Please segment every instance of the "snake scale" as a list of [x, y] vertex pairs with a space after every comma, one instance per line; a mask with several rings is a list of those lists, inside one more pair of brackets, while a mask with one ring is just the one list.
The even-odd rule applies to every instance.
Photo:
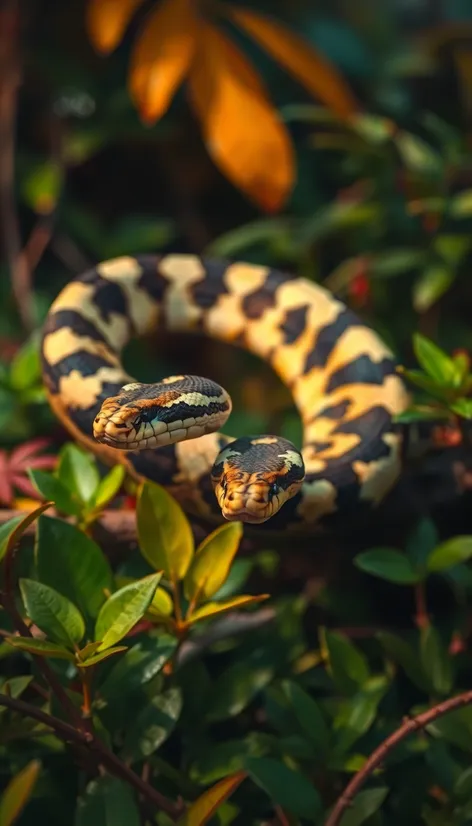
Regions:
[[[408, 405], [408, 396], [389, 349], [372, 330], [328, 290], [305, 279], [294, 277], [269, 267], [210, 259], [184, 254], [127, 256], [105, 261], [69, 282], [51, 305], [44, 326], [41, 345], [42, 374], [52, 409], [71, 435], [108, 464], [124, 463], [134, 480], [150, 479], [166, 487], [188, 512], [210, 520], [239, 519], [284, 533], [314, 533], [377, 507], [395, 483], [401, 471], [401, 434], [393, 418]], [[288, 441], [270, 434], [233, 440], [218, 431], [231, 413], [231, 399], [223, 388], [206, 378], [190, 376], [171, 376], [154, 385], [141, 384], [126, 373], [119, 356], [131, 338], [153, 332], [158, 326], [172, 331], [194, 331], [247, 349], [267, 362], [289, 388], [303, 425], [303, 445], [300, 452]]]

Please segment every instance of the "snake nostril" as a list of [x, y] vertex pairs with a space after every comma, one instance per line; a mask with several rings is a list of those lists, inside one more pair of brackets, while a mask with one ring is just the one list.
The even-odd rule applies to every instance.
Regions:
[[127, 427], [126, 423], [122, 423], [124, 422], [115, 424], [115, 427], [118, 429], [122, 429], [126, 427]]

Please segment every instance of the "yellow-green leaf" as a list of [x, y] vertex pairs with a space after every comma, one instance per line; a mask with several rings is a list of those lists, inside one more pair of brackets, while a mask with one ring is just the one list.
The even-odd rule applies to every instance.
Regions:
[[184, 816], [178, 822], [178, 826], [204, 826], [211, 818], [215, 813], [221, 804], [226, 801], [247, 776], [245, 771], [240, 771], [221, 780], [212, 787], [204, 792], [188, 809]]
[[131, 18], [138, 7], [142, 4], [143, 0], [105, 0], [88, 0], [86, 20], [88, 35], [95, 48], [102, 54], [108, 54], [118, 45]]
[[158, 587], [155, 593], [152, 601], [148, 609], [148, 613], [154, 616], [163, 616], [167, 617], [172, 614], [173, 606], [172, 599], [167, 591], [163, 587]]
[[189, 602], [194, 603], [209, 599], [224, 583], [229, 573], [230, 567], [238, 549], [243, 533], [243, 524], [239, 522], [229, 522], [220, 526], [205, 538], [198, 548], [193, 559], [184, 581], [184, 591]]
[[190, 524], [181, 507], [173, 497], [162, 487], [154, 483], [146, 481], [138, 490], [137, 503], [137, 526], [139, 542], [142, 554], [153, 569], [157, 571], [163, 571], [167, 579], [174, 581], [182, 579], [186, 574], [194, 553], [194, 542]]
[[41, 767], [41, 763], [37, 760], [33, 760], [12, 779], [4, 791], [0, 801], [0, 826], [11, 826], [15, 822], [27, 803], [31, 795], [38, 778]]
[[312, 94], [314, 95], [341, 118], [346, 118], [355, 114], [359, 107], [347, 84], [328, 60], [323, 57], [305, 40], [275, 20], [254, 12], [246, 8], [232, 6], [227, 12], [231, 18], [263, 47], [276, 60]]
[[53, 506], [53, 502], [49, 501], [42, 504], [34, 510], [29, 513], [24, 517], [14, 517], [4, 524], [0, 529], [0, 559], [14, 547], [28, 527], [46, 510]]
[[12, 636], [7, 638], [7, 642], [14, 647], [35, 655], [60, 659], [65, 659], [73, 662], [75, 659], [74, 655], [64, 647], [51, 641], [27, 637]]
[[101, 641], [98, 652], [111, 648], [124, 637], [142, 618], [149, 607], [162, 574], [156, 573], [125, 586], [113, 594], [102, 607], [97, 619], [95, 629], [95, 639]]
[[258, 596], [244, 595], [237, 596], [227, 600], [219, 602], [209, 602], [192, 612], [191, 616], [186, 620], [191, 624], [199, 620], [204, 619], [239, 608], [248, 606], [260, 602], [269, 598], [269, 594], [256, 595]]

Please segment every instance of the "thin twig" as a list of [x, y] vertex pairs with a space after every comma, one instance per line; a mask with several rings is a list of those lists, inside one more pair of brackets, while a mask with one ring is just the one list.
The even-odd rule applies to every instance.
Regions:
[[426, 711], [416, 716], [405, 720], [401, 726], [384, 740], [380, 745], [370, 756], [360, 771], [354, 776], [338, 799], [324, 826], [338, 826], [344, 812], [352, 805], [352, 801], [373, 772], [379, 765], [383, 763], [390, 752], [402, 741], [413, 733], [422, 729], [437, 719], [454, 710], [472, 704], [472, 690], [438, 704]]
[[146, 782], [112, 752], [95, 736], [89, 732], [78, 730], [73, 726], [21, 700], [0, 693], [0, 706], [4, 706], [18, 713], [36, 720], [51, 728], [61, 740], [85, 747], [96, 754], [101, 765], [112, 774], [132, 786], [155, 806], [157, 810], [165, 812], [175, 822], [182, 813], [182, 807], [175, 804]]

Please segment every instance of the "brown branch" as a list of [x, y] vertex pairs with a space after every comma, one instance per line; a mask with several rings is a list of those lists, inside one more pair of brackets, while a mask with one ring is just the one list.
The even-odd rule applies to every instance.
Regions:
[[183, 807], [179, 806], [168, 799], [145, 781], [124, 763], [95, 736], [89, 732], [82, 731], [28, 703], [0, 693], [0, 706], [4, 706], [18, 713], [36, 720], [52, 729], [59, 738], [66, 742], [70, 742], [86, 748], [97, 755], [99, 763], [112, 774], [132, 786], [160, 811], [164, 811], [174, 822], [183, 814]]
[[22, 254], [21, 236], [15, 202], [14, 175], [15, 134], [18, 92], [21, 82], [20, 55], [20, 42], [21, 14], [18, 0], [4, 0], [0, 13], [0, 212], [2, 216], [0, 228], [10, 271], [12, 289], [21, 319], [26, 329], [31, 330], [34, 325], [31, 284], [31, 275], [26, 256]]
[[352, 805], [352, 801], [373, 772], [378, 767], [383, 763], [390, 752], [402, 741], [413, 733], [422, 729], [435, 720], [456, 709], [472, 704], [472, 690], [442, 702], [415, 717], [406, 719], [400, 727], [383, 741], [380, 745], [370, 756], [360, 771], [354, 776], [338, 799], [324, 826], [338, 826], [345, 811]]

